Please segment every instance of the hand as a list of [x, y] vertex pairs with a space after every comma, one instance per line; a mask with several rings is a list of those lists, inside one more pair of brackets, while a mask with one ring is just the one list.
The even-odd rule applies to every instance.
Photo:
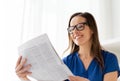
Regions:
[[77, 76], [69, 76], [69, 80], [72, 81], [89, 81], [89, 80], [83, 77]]
[[18, 62], [17, 60], [15, 71], [16, 69], [16, 74], [19, 78], [23, 80], [28, 80], [26, 81], [30, 80], [27, 78], [27, 75], [29, 75], [33, 72], [28, 72], [29, 68], [30, 70], [31, 65], [29, 64], [25, 66], [24, 66], [27, 60], [26, 58], [22, 58], [22, 57], [21, 55], [18, 59]]

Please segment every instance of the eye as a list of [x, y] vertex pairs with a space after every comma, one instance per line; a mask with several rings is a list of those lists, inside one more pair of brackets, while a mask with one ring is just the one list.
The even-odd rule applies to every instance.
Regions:
[[84, 25], [83, 24], [79, 24], [76, 26], [78, 30], [83, 30], [84, 29]]

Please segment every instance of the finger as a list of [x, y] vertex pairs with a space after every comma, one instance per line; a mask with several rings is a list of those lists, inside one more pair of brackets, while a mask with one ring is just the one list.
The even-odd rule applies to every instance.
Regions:
[[20, 74], [16, 74], [19, 76], [18, 77], [22, 78], [28, 76], [26, 75], [31, 75], [33, 73], [31, 72], [26, 71], [26, 72]]
[[17, 74], [23, 73], [29, 70], [31, 66], [31, 64], [28, 65], [24, 67], [24, 68], [17, 72]]
[[19, 78], [20, 78], [24, 80], [29, 80], [27, 77], [27, 75], [31, 75], [33, 73], [31, 72], [25, 71], [27, 72], [25, 72], [21, 74], [17, 74]]
[[15, 69], [16, 68], [18, 68], [16, 67], [20, 64], [22, 57], [22, 56], [20, 56], [17, 61]]
[[17, 65], [16, 72], [17, 72], [21, 69], [22, 69], [27, 60], [28, 59], [23, 58], [18, 66]]

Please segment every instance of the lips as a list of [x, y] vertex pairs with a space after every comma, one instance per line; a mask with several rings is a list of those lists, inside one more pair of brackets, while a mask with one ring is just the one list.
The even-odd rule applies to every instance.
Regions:
[[83, 37], [83, 35], [77, 35], [79, 36], [75, 36], [74, 39], [79, 39]]

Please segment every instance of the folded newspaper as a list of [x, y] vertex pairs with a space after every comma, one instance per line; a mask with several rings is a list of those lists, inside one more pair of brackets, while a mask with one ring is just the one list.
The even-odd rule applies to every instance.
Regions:
[[23, 56], [25, 58], [27, 58], [27, 63], [25, 64], [31, 64], [32, 66], [29, 71], [33, 73], [29, 76], [39, 81], [62, 81], [66, 79], [68, 79], [69, 74], [70, 75], [74, 75], [71, 72], [63, 62], [58, 55], [54, 49], [47, 35], [48, 34], [44, 34], [42, 35], [41, 35], [35, 38], [30, 40], [18, 47], [19, 54]]

